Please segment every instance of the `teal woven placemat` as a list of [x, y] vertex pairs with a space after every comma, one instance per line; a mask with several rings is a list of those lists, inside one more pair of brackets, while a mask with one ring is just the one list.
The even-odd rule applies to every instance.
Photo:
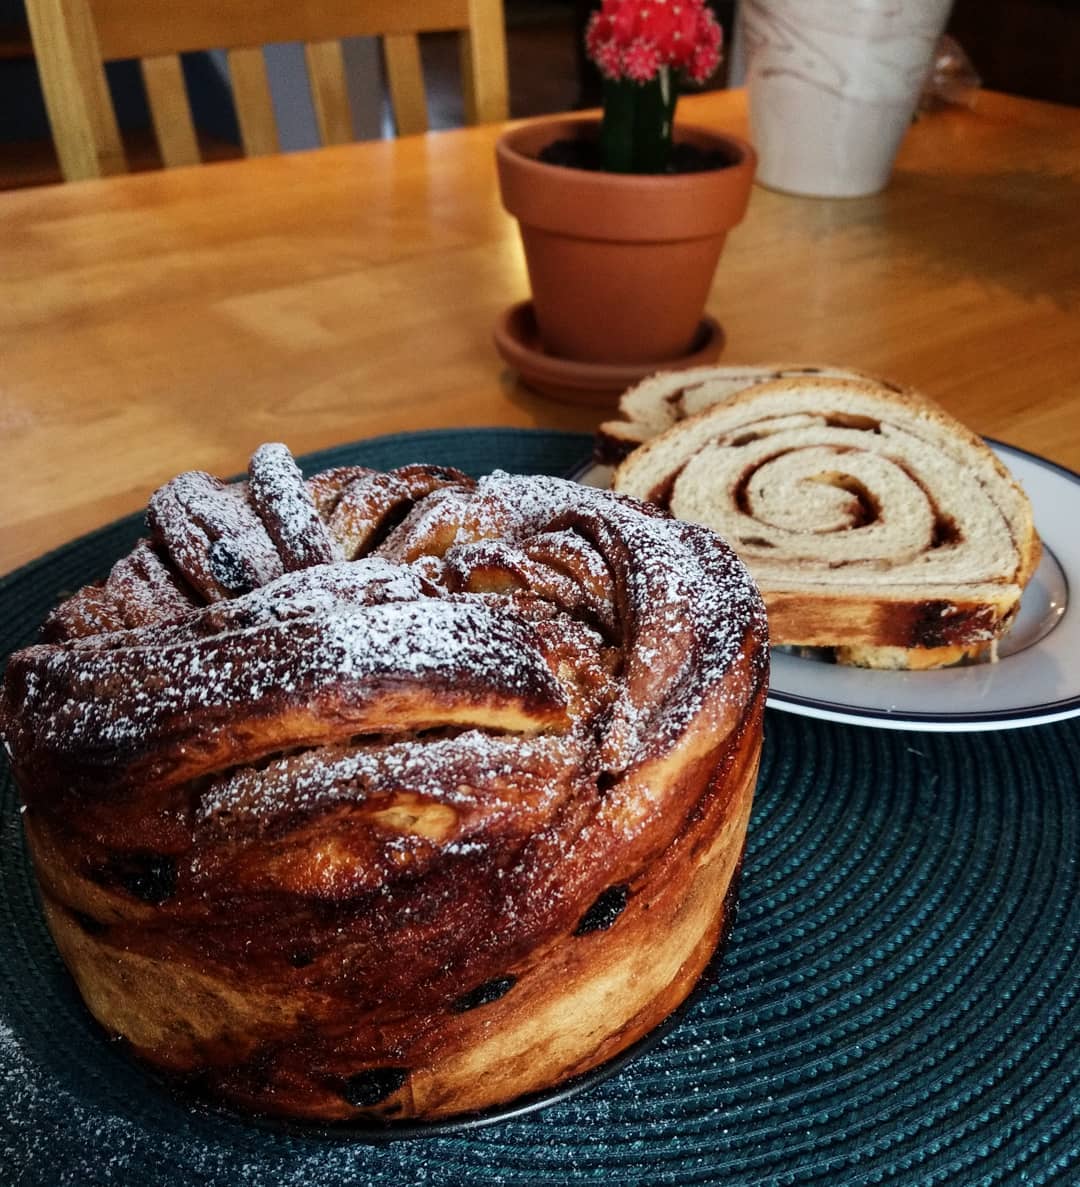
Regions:
[[[997, 734], [937, 735], [838, 726], [769, 711], [760, 783], [744, 866], [741, 912], [725, 958], [682, 1023], [616, 1077], [540, 1113], [463, 1135], [375, 1146], [279, 1133], [185, 1110], [153, 1085], [104, 1038], [84, 1011], [52, 947], [34, 901], [13, 789], [4, 767], [0, 784], [0, 1183], [26, 1185], [309, 1185], [562, 1184], [1028, 1184], [1078, 1182], [1077, 1082], [1080, 1045], [1080, 867], [1080, 721]], [[517, 429], [409, 434], [346, 446], [304, 459], [308, 471], [349, 462], [385, 467], [420, 460], [485, 470], [563, 473], [589, 451], [586, 437]], [[133, 518], [76, 542], [0, 581], [0, 655], [29, 642], [46, 611], [62, 594], [105, 572], [142, 530]]]

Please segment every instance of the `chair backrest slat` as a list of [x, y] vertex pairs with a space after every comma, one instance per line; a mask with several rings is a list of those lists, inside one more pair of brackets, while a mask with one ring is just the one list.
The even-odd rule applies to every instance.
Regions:
[[384, 60], [396, 127], [399, 135], [409, 135], [424, 132], [428, 127], [428, 117], [418, 39], [414, 34], [387, 34], [383, 39]]
[[340, 37], [381, 37], [391, 98], [399, 133], [426, 131], [428, 124], [418, 33], [448, 31], [459, 33], [468, 122], [501, 120], [508, 116], [505, 40], [501, 0], [182, 0], [26, 0], [44, 94], [65, 179], [125, 172], [126, 163], [102, 63], [116, 59], [140, 59], [156, 134], [166, 167], [196, 163], [200, 157], [179, 55], [191, 51], [225, 49], [244, 150], [249, 156], [278, 152], [279, 141], [262, 46], [282, 42], [302, 42], [321, 144], [336, 144], [353, 138], [353, 129]]
[[154, 128], [164, 165], [168, 168], [198, 164], [201, 159], [188, 101], [182, 65], [178, 53], [142, 58], [141, 67]]
[[341, 43], [335, 39], [305, 44], [305, 59], [321, 145], [348, 143], [354, 138], [353, 126]]
[[241, 47], [290, 41], [310, 42], [351, 37], [381, 36], [387, 33], [449, 31], [466, 28], [469, 20], [469, 0], [240, 0], [88, 0], [98, 31], [100, 47], [106, 60], [175, 51]]
[[260, 46], [228, 49], [227, 57], [235, 107], [245, 153], [249, 156], [268, 155], [279, 151], [279, 142], [264, 54]]
[[127, 164], [98, 49], [94, 26], [83, 0], [29, 0], [27, 13], [46, 105], [63, 174], [68, 181], [127, 172]]
[[462, 73], [466, 107], [466, 120], [470, 123], [498, 122], [508, 117], [507, 57], [501, 0], [468, 0], [468, 25], [462, 36]]

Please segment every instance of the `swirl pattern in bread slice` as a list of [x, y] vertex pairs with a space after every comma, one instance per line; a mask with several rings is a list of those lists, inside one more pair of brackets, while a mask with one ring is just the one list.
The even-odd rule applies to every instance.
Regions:
[[931, 401], [910, 390], [897, 391], [866, 381], [810, 376], [758, 384], [679, 423], [633, 452], [614, 473], [614, 489], [660, 504], [678, 517], [708, 525], [728, 539], [751, 568], [767, 601], [773, 643], [834, 648], [840, 660], [873, 666], [926, 667], [980, 653], [1004, 632], [1017, 612], [1023, 588], [1037, 565], [1040, 547], [1027, 498], [985, 444]]

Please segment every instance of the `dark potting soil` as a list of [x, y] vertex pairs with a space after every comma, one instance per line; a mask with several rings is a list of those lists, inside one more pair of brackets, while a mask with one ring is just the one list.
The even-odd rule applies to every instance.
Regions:
[[[600, 144], [594, 140], [578, 138], [564, 138], [552, 142], [543, 148], [537, 156], [540, 161], [550, 164], [593, 171], [605, 171]], [[721, 149], [704, 150], [692, 144], [675, 142], [665, 174], [693, 173], [726, 168], [737, 163], [735, 156]]]

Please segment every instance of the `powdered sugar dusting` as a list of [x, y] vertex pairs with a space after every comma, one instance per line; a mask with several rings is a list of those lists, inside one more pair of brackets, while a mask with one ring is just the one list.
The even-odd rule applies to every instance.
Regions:
[[[584, 754], [584, 742], [576, 736], [541, 736], [533, 738], [493, 735], [475, 729], [451, 737], [432, 740], [422, 747], [405, 741], [353, 749], [311, 751], [276, 761], [260, 769], [244, 768], [226, 777], [201, 795], [199, 818], [232, 827], [241, 820], [264, 821], [284, 812], [309, 812], [340, 802], [356, 803], [366, 797], [390, 793], [407, 793], [466, 809], [496, 809], [502, 815], [519, 815], [530, 790], [542, 807], [556, 795], [557, 775]], [[542, 780], [530, 788], [530, 776]]]
[[134, 626], [180, 616], [189, 612], [193, 607], [192, 600], [179, 586], [173, 576], [154, 551], [149, 541], [139, 541], [131, 554], [117, 563], [110, 574], [110, 581], [116, 591], [116, 596], [127, 625]]
[[766, 637], [764, 605], [746, 568], [710, 531], [654, 513], [633, 500], [548, 477], [522, 479], [497, 471], [483, 480], [462, 531], [477, 538], [505, 535], [517, 539], [572, 525], [591, 538], [611, 565], [622, 609], [626, 671], [625, 693], [616, 701], [603, 750], [605, 764], [618, 772], [644, 756], [668, 749], [708, 700], [735, 716], [746, 701], [750, 686], [763, 679], [765, 650], [759, 645], [757, 667], [740, 680], [723, 678], [739, 657], [748, 631], [763, 645]]
[[[35, 1060], [8, 1023], [0, 1017], [0, 1176], [5, 1184], [33, 1187], [141, 1187], [171, 1183], [214, 1185], [218, 1187], [308, 1187], [312, 1184], [398, 1187], [404, 1183], [437, 1187], [461, 1182], [456, 1144], [451, 1138], [376, 1147], [345, 1141], [300, 1141], [286, 1134], [242, 1129], [236, 1124], [206, 1120], [163, 1098], [147, 1110], [144, 1085], [126, 1068], [110, 1097], [103, 1094], [101, 1069], [84, 1067], [76, 1055], [69, 1059], [63, 1081]], [[530, 1179], [494, 1171], [487, 1181], [525, 1184]], [[40, 1034], [36, 1042], [45, 1045], [50, 1037]]]
[[473, 500], [472, 493], [454, 486], [437, 490], [416, 505], [402, 523], [392, 532], [378, 549], [378, 555], [399, 563], [412, 563], [427, 555], [441, 556], [458, 536], [461, 523]]
[[[741, 711], [751, 684], [763, 677], [761, 665], [740, 679], [732, 669], [742, 653], [747, 626], [763, 642], [766, 636], [765, 609], [745, 567], [731, 554], [718, 551], [711, 533], [672, 520], [640, 519], [626, 526], [623, 537], [636, 563], [627, 569], [628, 598], [634, 617], [634, 645], [628, 649], [627, 694], [616, 706], [610, 741], [612, 762], [620, 767], [642, 751], [669, 746], [710, 699], [716, 711]], [[666, 559], [674, 552], [680, 562], [674, 566]]]
[[341, 550], [320, 517], [313, 498], [293, 457], [282, 443], [263, 444], [252, 457], [249, 468], [249, 495], [276, 547], [286, 570], [296, 570], [342, 558]]
[[416, 600], [438, 591], [416, 571], [371, 557], [351, 563], [340, 562], [289, 573], [246, 595], [220, 602], [171, 622], [155, 624], [149, 629], [107, 632], [93, 638], [70, 640], [70, 648], [108, 652], [122, 648], [162, 646], [313, 616], [330, 616], [366, 605]]
[[325, 712], [340, 718], [345, 734], [359, 722], [363, 708], [382, 692], [387, 682], [437, 692], [459, 689], [483, 700], [485, 693], [553, 707], [566, 703], [526, 624], [482, 604], [426, 599], [366, 606], [337, 606], [332, 613], [254, 626], [194, 640], [153, 646], [143, 630], [136, 646], [123, 646], [123, 635], [112, 636], [110, 650], [94, 651], [86, 647], [29, 649], [16, 662], [26, 663], [21, 720], [41, 752], [117, 751], [117, 757], [179, 742], [190, 734], [193, 721], [207, 728], [236, 730], [242, 721], [285, 710], [302, 713], [304, 722]]
[[[529, 586], [573, 622], [582, 615], [616, 636], [624, 654], [623, 673], [598, 741], [599, 764], [615, 773], [671, 747], [690, 722], [709, 706], [717, 728], [744, 703], [763, 666], [724, 681], [741, 656], [747, 630], [764, 639], [764, 610], [746, 570], [707, 530], [672, 520], [628, 499], [552, 478], [523, 478], [496, 471], [473, 490], [445, 484], [421, 501], [377, 557], [310, 567], [265, 581], [269, 569], [259, 571], [260, 588], [166, 623], [35, 649], [14, 658], [8, 684], [19, 683], [14, 747], [40, 757], [96, 753], [98, 762], [125, 764], [163, 748], [191, 760], [189, 742], [201, 733], [246, 732], [241, 722], [291, 720], [300, 744], [330, 736], [310, 723], [334, 715], [345, 734], [363, 728], [367, 711], [392, 685], [474, 698], [480, 706], [510, 697], [527, 713], [574, 706], [576, 712], [600, 712], [594, 694], [559, 684], [598, 662], [576, 655], [567, 634], [564, 657], [532, 634], [527, 602], [465, 594], [448, 596], [429, 579], [447, 572], [434, 557], [445, 551], [455, 589], [479, 566], [492, 575], [480, 589], [499, 588], [499, 571], [507, 573], [510, 587]], [[191, 549], [194, 536], [247, 540], [257, 555], [265, 550], [241, 485], [231, 489], [198, 472], [175, 480], [154, 498], [162, 534]], [[284, 490], [307, 492], [283, 446], [263, 448], [252, 467], [278, 499]], [[293, 746], [277, 727], [264, 730], [270, 748]], [[226, 752], [199, 741], [216, 763]], [[567, 560], [556, 569], [547, 562], [562, 550]], [[411, 474], [411, 485], [424, 488], [424, 475]], [[415, 569], [406, 559], [422, 547]]]
[[612, 578], [610, 568], [599, 552], [574, 531], [564, 531], [538, 533], [528, 543], [526, 550], [530, 556], [556, 566], [567, 572], [595, 593], [608, 592]]
[[210, 601], [227, 594], [245, 592], [278, 577], [283, 570], [281, 560], [266, 530], [248, 502], [246, 483], [229, 487], [205, 472], [193, 471], [179, 476], [153, 494], [148, 509], [148, 521], [156, 536], [190, 584]]
[[314, 616], [334, 616], [365, 605], [419, 600], [433, 590], [418, 573], [409, 568], [392, 565], [375, 556], [352, 562], [317, 566], [288, 574], [245, 596], [210, 608], [202, 615], [177, 629], [178, 635], [186, 629], [203, 635]]

